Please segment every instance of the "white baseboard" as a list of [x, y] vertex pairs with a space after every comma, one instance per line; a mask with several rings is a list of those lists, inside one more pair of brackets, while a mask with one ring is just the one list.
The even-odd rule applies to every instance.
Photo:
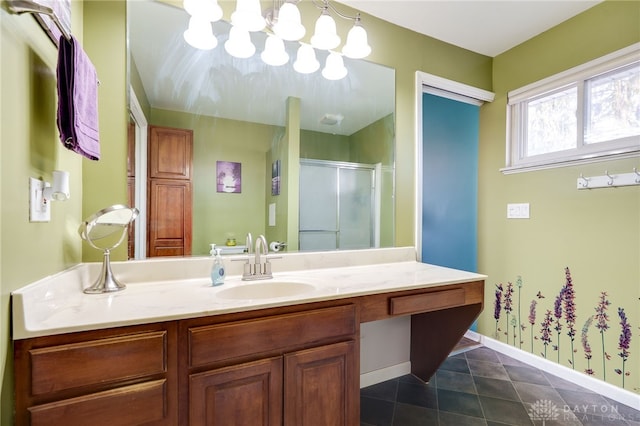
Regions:
[[616, 386], [604, 381], [587, 375], [565, 366], [528, 352], [486, 336], [468, 330], [469, 338], [478, 341], [489, 348], [568, 381], [605, 396], [620, 403], [631, 407], [640, 411], [640, 395]]
[[403, 363], [394, 365], [362, 374], [360, 376], [360, 388], [362, 388], [386, 381], [398, 377], [411, 373], [411, 363], [408, 361]]

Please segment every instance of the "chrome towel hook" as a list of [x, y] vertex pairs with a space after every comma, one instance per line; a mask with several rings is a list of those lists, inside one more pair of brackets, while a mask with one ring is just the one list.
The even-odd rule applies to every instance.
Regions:
[[634, 167], [633, 170], [636, 176], [635, 179], [635, 183], [639, 183], [640, 185], [640, 171], [639, 173], [636, 167]]
[[614, 182], [614, 178], [605, 170], [605, 174], [609, 179], [607, 183], [607, 185], [612, 186]]
[[589, 185], [589, 178], [584, 177], [584, 176], [581, 172], [579, 180], [579, 184], [584, 188], [587, 188]]

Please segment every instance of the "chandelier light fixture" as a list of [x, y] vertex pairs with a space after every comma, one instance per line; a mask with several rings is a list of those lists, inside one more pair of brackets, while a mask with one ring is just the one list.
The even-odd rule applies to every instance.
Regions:
[[[231, 30], [223, 48], [235, 58], [247, 58], [253, 56], [256, 50], [255, 46], [252, 42], [250, 33], [267, 29], [267, 37], [264, 51], [259, 55], [265, 63], [272, 66], [281, 66], [289, 62], [289, 54], [285, 51], [284, 41], [300, 41], [307, 32], [301, 21], [301, 15], [297, 6], [298, 0], [274, 0], [274, 7], [263, 15], [259, 0], [236, 0], [236, 7], [231, 16]], [[328, 0], [312, 1], [321, 12], [315, 23], [314, 33], [310, 38], [310, 44], [300, 42], [293, 68], [299, 73], [308, 74], [315, 72], [320, 68], [314, 49], [328, 51], [322, 74], [328, 80], [338, 80], [344, 78], [348, 72], [344, 64], [343, 56], [355, 59], [364, 58], [371, 53], [366, 31], [362, 26], [359, 12], [354, 18], [341, 13]], [[198, 49], [209, 50], [215, 48], [218, 43], [212, 29], [212, 23], [222, 19], [222, 10], [216, 0], [184, 0], [183, 7], [190, 16], [188, 29], [184, 33], [185, 42]], [[335, 51], [342, 41], [337, 33], [335, 21], [332, 14], [355, 22], [348, 33], [341, 54]]]

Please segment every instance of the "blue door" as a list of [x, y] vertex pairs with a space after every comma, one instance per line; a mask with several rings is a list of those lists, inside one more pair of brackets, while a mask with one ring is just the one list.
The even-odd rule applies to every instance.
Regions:
[[477, 207], [479, 106], [423, 92], [423, 154], [422, 207], [422, 262], [474, 272], [477, 272]]

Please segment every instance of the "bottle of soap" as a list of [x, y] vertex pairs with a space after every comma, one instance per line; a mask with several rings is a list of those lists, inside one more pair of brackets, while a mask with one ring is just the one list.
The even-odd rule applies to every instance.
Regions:
[[218, 286], [224, 284], [225, 274], [225, 269], [223, 260], [221, 254], [221, 249], [215, 247], [215, 244], [211, 244], [211, 249], [210, 253], [214, 258], [213, 264], [211, 272], [211, 282], [213, 286]]

